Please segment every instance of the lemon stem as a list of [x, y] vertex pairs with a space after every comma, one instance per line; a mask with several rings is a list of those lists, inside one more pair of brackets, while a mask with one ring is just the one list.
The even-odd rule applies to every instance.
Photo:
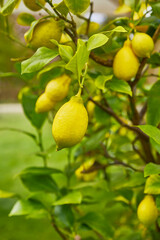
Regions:
[[76, 96], [80, 97], [82, 92], [82, 88], [80, 87], [77, 94], [76, 95]]

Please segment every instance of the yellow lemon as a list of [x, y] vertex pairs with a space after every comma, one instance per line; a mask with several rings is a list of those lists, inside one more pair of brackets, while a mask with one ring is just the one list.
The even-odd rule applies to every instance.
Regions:
[[[62, 30], [63, 26], [62, 21], [57, 21], [52, 18], [52, 19], [40, 21], [35, 27], [33, 30], [32, 36], [28, 43], [34, 50], [43, 46], [50, 48], [54, 48], [56, 46], [49, 40], [53, 39], [59, 42], [62, 34]], [[27, 41], [27, 39], [25, 36], [25, 40]], [[27, 36], [28, 31], [25, 35]]]
[[132, 43], [132, 48], [135, 54], [139, 57], [150, 57], [150, 55], [154, 48], [154, 43], [152, 39], [148, 34], [144, 33], [136, 33], [133, 38]]
[[[100, 27], [100, 25], [98, 23], [94, 22], [90, 22], [89, 29], [88, 34], [89, 32], [89, 35], [97, 31]], [[80, 35], [85, 35], [86, 33], [87, 27], [87, 23], [86, 22], [84, 23], [77, 29], [77, 33]]]
[[70, 39], [72, 38], [68, 37], [70, 36], [64, 33], [63, 32], [60, 40], [60, 43], [63, 44], [72, 40]]
[[153, 224], [157, 219], [158, 215], [158, 211], [156, 205], [152, 196], [150, 195], [146, 195], [148, 196], [145, 196], [143, 200], [140, 203], [138, 207], [137, 214], [139, 219], [144, 225], [149, 226]]
[[132, 50], [131, 45], [131, 44], [130, 40], [126, 40], [123, 47], [119, 50], [114, 59], [113, 66], [113, 70], [116, 77], [120, 79], [128, 81], [129, 80], [133, 77], [135, 77], [136, 74], [138, 70], [139, 66], [139, 62], [137, 57]]
[[35, 111], [38, 113], [50, 111], [54, 107], [56, 103], [52, 101], [47, 97], [45, 93], [44, 93], [40, 95], [36, 102]]
[[51, 100], [55, 102], [57, 102], [62, 100], [67, 96], [69, 89], [69, 84], [70, 86], [71, 78], [67, 75], [65, 74], [61, 76], [50, 81], [47, 85], [45, 91], [46, 96]]
[[83, 171], [87, 170], [93, 165], [95, 161], [94, 159], [91, 159], [89, 160], [84, 163], [77, 169], [75, 173], [78, 179], [80, 179], [86, 181], [90, 181], [94, 180], [95, 176], [96, 178], [97, 172], [98, 171], [96, 171], [89, 173], [83, 173]]
[[117, 8], [114, 12], [114, 14], [119, 15], [117, 14], [122, 14], [131, 12], [132, 9], [127, 5], [124, 3], [122, 5]]
[[[40, 6], [36, 4], [36, 0], [23, 0], [23, 1], [27, 8], [28, 8], [33, 11], [37, 11], [41, 9], [41, 7]], [[39, 0], [39, 3], [44, 6], [45, 4], [45, 0]]]
[[52, 133], [54, 138], [57, 145], [57, 150], [63, 149], [64, 148], [71, 147], [75, 145], [81, 141], [84, 136], [87, 129], [88, 121], [88, 115], [86, 110], [83, 104], [83, 100], [80, 96], [76, 95], [71, 98], [69, 102], [65, 103], [58, 111], [54, 119], [52, 129]]

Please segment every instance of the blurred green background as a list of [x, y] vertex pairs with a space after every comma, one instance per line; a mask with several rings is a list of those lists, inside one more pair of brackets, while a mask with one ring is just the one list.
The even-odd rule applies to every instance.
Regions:
[[[1, 171], [0, 178], [0, 189], [8, 191], [13, 191], [25, 196], [27, 193], [19, 179], [16, 175], [20, 172], [26, 167], [35, 165], [38, 166], [42, 166], [43, 163], [41, 158], [33, 155], [38, 149], [37, 147], [31, 138], [23, 134], [15, 132], [7, 131], [0, 131], [0, 167]], [[0, 199], [0, 239], [5, 240], [29, 240], [27, 239], [42, 240], [46, 239], [49, 240], [54, 239], [59, 240], [58, 235], [54, 231], [50, 223], [46, 220], [30, 219], [26, 219], [23, 217], [7, 217], [15, 201], [10, 199]], [[28, 121], [23, 114], [0, 114], [0, 128], [7, 127], [24, 129], [33, 133], [35, 130]], [[65, 159], [66, 154], [65, 150], [57, 153], [54, 151], [49, 161], [49, 166], [53, 166], [57, 168], [63, 168], [66, 158]], [[43, 128], [43, 138], [46, 145], [49, 146], [53, 144], [53, 139], [51, 133], [51, 126], [46, 122]]]

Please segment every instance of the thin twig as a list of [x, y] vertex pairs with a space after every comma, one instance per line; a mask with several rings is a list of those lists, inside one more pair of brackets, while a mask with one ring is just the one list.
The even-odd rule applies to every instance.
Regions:
[[138, 136], [133, 140], [132, 145], [133, 149], [140, 157], [142, 159], [145, 161], [145, 157], [143, 155], [140, 150], [139, 151], [135, 145], [136, 141], [138, 140]]
[[90, 11], [89, 18], [87, 20], [87, 26], [86, 31], [86, 35], [88, 35], [89, 31], [90, 23], [93, 12], [93, 2], [91, 2], [90, 5]]

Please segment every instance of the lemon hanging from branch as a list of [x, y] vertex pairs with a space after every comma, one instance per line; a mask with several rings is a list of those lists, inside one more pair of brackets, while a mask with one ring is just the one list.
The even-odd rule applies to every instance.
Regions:
[[132, 43], [132, 48], [135, 54], [139, 57], [150, 57], [152, 50], [153, 52], [154, 47], [154, 43], [152, 39], [148, 34], [144, 33], [136, 33], [133, 38]]
[[88, 115], [86, 110], [83, 104], [83, 101], [79, 93], [77, 95], [72, 97], [69, 102], [65, 103], [58, 111], [54, 119], [52, 129], [52, 133], [54, 138], [57, 145], [57, 150], [62, 150], [60, 149], [71, 147], [77, 144], [81, 141], [85, 134], [87, 129], [88, 123]]
[[157, 219], [158, 215], [158, 210], [154, 201], [153, 197], [151, 195], [147, 195], [140, 203], [138, 207], [137, 214], [139, 219], [144, 225], [149, 226], [153, 224], [154, 224]]
[[124, 42], [124, 46], [119, 50], [114, 59], [113, 66], [113, 70], [116, 77], [120, 79], [128, 81], [129, 80], [133, 77], [135, 77], [136, 74], [138, 70], [139, 66], [139, 61], [137, 57], [132, 50], [131, 43], [131, 42], [129, 39]]

